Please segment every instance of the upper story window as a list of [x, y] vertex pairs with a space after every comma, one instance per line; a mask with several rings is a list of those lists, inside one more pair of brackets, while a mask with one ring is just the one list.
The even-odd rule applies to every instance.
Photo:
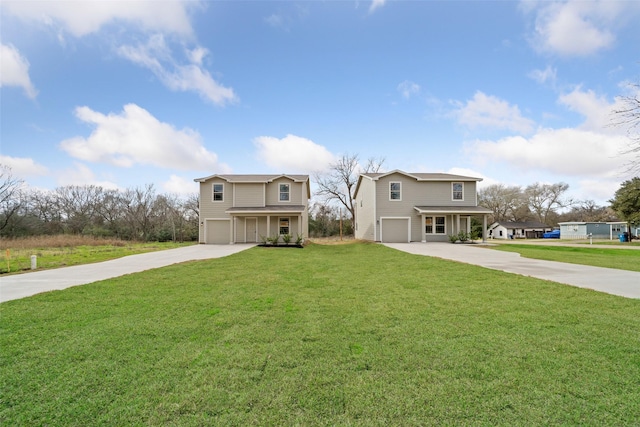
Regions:
[[452, 200], [457, 201], [455, 200], [462, 201], [463, 199], [463, 183], [461, 182], [453, 182], [452, 185]]
[[389, 193], [389, 199], [392, 201], [400, 201], [401, 199], [401, 182], [390, 182], [389, 187], [390, 192]]
[[223, 201], [224, 199], [224, 184], [213, 184], [213, 201]]
[[290, 185], [288, 184], [279, 184], [279, 201], [290, 201]]

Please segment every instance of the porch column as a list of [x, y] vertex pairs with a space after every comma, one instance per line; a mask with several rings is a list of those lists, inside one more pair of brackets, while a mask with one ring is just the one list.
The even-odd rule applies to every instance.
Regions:
[[270, 229], [270, 215], [267, 215], [267, 237], [270, 237], [271, 236]]
[[460, 215], [458, 214], [456, 214], [456, 228], [455, 232], [456, 234], [460, 232]]
[[421, 242], [426, 243], [426, 233], [425, 220], [425, 216], [423, 213], [421, 216], [421, 235], [422, 237]]
[[487, 219], [487, 215], [485, 214], [483, 214], [483, 219], [482, 238], [482, 242], [486, 242], [486, 237]]
[[302, 215], [299, 215], [298, 218], [298, 235], [302, 235]]
[[234, 216], [232, 219], [231, 223], [232, 229], [230, 235], [230, 244], [234, 244], [236, 239], [236, 235], [235, 237], [236, 232], [237, 218]]
[[466, 231], [469, 235], [471, 232], [471, 218], [472, 217], [468, 216], [466, 218]]

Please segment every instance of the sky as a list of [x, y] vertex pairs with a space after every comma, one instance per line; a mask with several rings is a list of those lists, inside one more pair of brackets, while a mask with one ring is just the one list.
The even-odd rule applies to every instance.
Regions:
[[19, 1], [3, 0], [0, 6], [1, 73], [0, 78], [0, 163], [10, 167], [13, 175], [35, 188], [50, 189], [67, 185], [92, 185], [123, 189], [153, 184], [159, 192], [185, 195], [198, 191], [193, 179], [220, 173], [321, 173], [344, 154], [383, 158], [385, 171], [444, 172], [483, 178], [480, 186], [567, 182], [570, 197], [605, 205], [629, 174], [622, 153], [630, 142], [624, 128], [613, 126], [613, 111], [640, 80], [640, 1], [396, 1], [392, 0], [346, 1]]

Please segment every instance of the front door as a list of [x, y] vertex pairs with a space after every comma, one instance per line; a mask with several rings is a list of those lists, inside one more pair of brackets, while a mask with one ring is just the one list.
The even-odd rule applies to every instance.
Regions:
[[246, 231], [245, 242], [249, 243], [253, 243], [257, 242], [257, 218], [247, 218], [246, 221]]

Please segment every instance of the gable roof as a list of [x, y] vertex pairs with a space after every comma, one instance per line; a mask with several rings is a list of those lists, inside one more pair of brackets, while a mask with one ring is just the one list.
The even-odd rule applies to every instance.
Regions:
[[394, 174], [400, 174], [416, 180], [416, 181], [433, 182], [439, 182], [446, 181], [444, 182], [463, 181], [474, 181], [478, 182], [484, 180], [481, 178], [473, 177], [443, 173], [408, 173], [397, 169], [392, 171], [383, 173], [361, 173], [358, 180], [354, 194], [355, 195], [357, 194], [362, 180], [364, 178], [370, 179], [372, 181], [376, 181], [384, 177]]
[[205, 182], [214, 178], [219, 178], [231, 183], [268, 183], [280, 178], [287, 178], [295, 182], [305, 182], [309, 180], [309, 175], [283, 174], [215, 174], [206, 177], [193, 179], [196, 182]]
[[293, 174], [216, 174], [205, 177], [193, 179], [196, 182], [203, 183], [211, 179], [218, 178], [226, 181], [230, 183], [260, 183], [265, 184], [273, 182], [278, 179], [285, 178], [297, 183], [305, 183], [307, 190], [307, 197], [311, 198], [309, 175]]

